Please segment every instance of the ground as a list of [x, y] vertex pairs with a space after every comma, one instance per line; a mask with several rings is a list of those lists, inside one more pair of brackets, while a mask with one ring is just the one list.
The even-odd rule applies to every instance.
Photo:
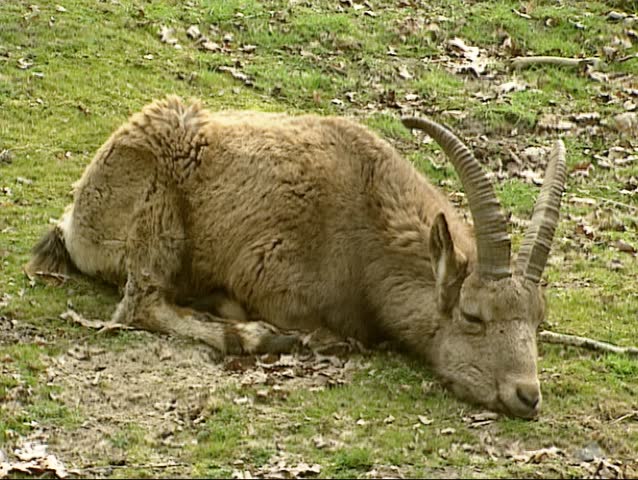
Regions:
[[[454, 399], [418, 361], [390, 352], [221, 359], [204, 346], [136, 331], [101, 332], [69, 320], [107, 321], [119, 297], [113, 288], [82, 278], [27, 278], [22, 270], [33, 244], [69, 201], [69, 189], [111, 131], [146, 103], [170, 93], [199, 98], [211, 109], [242, 108], [351, 116], [374, 129], [450, 195], [460, 208], [466, 208], [457, 176], [435, 145], [401, 127], [401, 115], [426, 114], [451, 126], [469, 143], [493, 179], [503, 206], [511, 217], [515, 248], [528, 220], [551, 142], [562, 136], [568, 149], [569, 177], [553, 251], [545, 276], [550, 313], [542, 328], [627, 345], [638, 344], [638, 152], [637, 5], [635, 1], [508, 1], [483, 2], [400, 0], [344, 1], [257, 0], [154, 2], [123, 0], [43, 2], [4, 0], [0, 14], [0, 475], [49, 474], [104, 477], [245, 476], [325, 477], [638, 477], [638, 360], [541, 343], [539, 351], [544, 410], [536, 421], [501, 418]], [[519, 68], [511, 59], [532, 54], [595, 59], [575, 66], [539, 65]]]

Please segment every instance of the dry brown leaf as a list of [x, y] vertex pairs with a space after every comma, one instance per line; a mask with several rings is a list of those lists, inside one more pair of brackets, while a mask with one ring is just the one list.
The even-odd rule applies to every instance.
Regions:
[[[64, 465], [55, 455], [47, 453], [47, 445], [33, 442], [24, 442], [22, 446], [15, 449], [14, 453], [19, 462], [11, 462], [5, 458], [0, 463], [0, 478], [4, 478], [11, 474], [22, 474], [40, 476], [47, 476], [52, 475], [57, 478], [66, 478], [69, 474]], [[73, 471], [72, 473], [76, 474], [79, 472]]]
[[566, 131], [571, 129], [575, 127], [574, 123], [570, 121], [562, 119], [559, 115], [553, 114], [543, 114], [539, 119], [537, 124], [537, 128], [542, 131]]
[[607, 18], [608, 20], [616, 22], [625, 19], [628, 15], [624, 12], [622, 12], [612, 11], [608, 13]]
[[387, 466], [385, 465], [377, 465], [363, 475], [366, 478], [373, 478], [396, 479], [400, 479], [404, 478], [399, 467], [394, 465]]
[[595, 124], [599, 122], [601, 117], [600, 113], [596, 112], [584, 112], [582, 113], [574, 114], [570, 116], [570, 119], [577, 123], [591, 124]]
[[569, 203], [576, 204], [591, 206], [593, 206], [597, 205], [597, 204], [596, 200], [592, 199], [592, 198], [580, 197], [573, 195], [568, 198]]
[[408, 68], [404, 66], [400, 66], [398, 71], [398, 75], [402, 78], [406, 80], [408, 80], [414, 78], [414, 76], [406, 69]]
[[487, 411], [479, 413], [470, 415], [468, 419], [472, 422], [480, 422], [488, 420], [495, 420], [499, 418], [499, 414], [491, 411]]
[[249, 403], [250, 401], [250, 399], [246, 396], [241, 396], [243, 397], [238, 397], [234, 399], [233, 398], [233, 403], [235, 403], [237, 405], [244, 405]]
[[525, 148], [520, 154], [520, 158], [524, 161], [533, 165], [539, 165], [546, 156], [549, 150], [545, 147], [530, 146]]
[[20, 58], [17, 62], [17, 67], [22, 70], [25, 70], [31, 68], [34, 64], [33, 62], [28, 60], [24, 58]]
[[434, 421], [431, 419], [427, 417], [422, 415], [418, 415], [417, 417], [420, 423], [427, 426], [428, 425], [432, 424]]
[[221, 45], [215, 42], [211, 41], [207, 39], [203, 39], [199, 44], [201, 48], [201, 49], [214, 52], [220, 52], [222, 49]]
[[452, 47], [453, 51], [458, 53], [465, 58], [471, 61], [477, 60], [480, 54], [480, 51], [478, 47], [467, 45], [463, 39], [456, 37], [448, 41], [448, 46]]
[[636, 255], [637, 251], [635, 247], [628, 243], [623, 240], [619, 239], [614, 244], [614, 245], [619, 251], [631, 254], [632, 255]]
[[203, 36], [202, 35], [199, 29], [196, 25], [191, 25], [186, 31], [187, 36], [192, 39], [196, 40]]
[[497, 92], [501, 95], [513, 92], [523, 91], [527, 89], [527, 85], [519, 82], [515, 79], [501, 84], [496, 87]]
[[534, 171], [529, 169], [526, 169], [516, 172], [517, 176], [524, 179], [529, 183], [532, 183], [538, 186], [543, 185], [543, 178], [540, 173]]
[[548, 459], [555, 458], [562, 455], [563, 451], [554, 446], [548, 448], [544, 448], [537, 450], [522, 451], [518, 453], [510, 453], [511, 458], [515, 461], [519, 462], [528, 463], [540, 463]]
[[309, 464], [303, 461], [295, 463], [291, 463], [285, 452], [279, 452], [276, 456], [272, 457], [267, 464], [261, 467], [251, 475], [247, 476], [245, 474], [251, 472], [243, 472], [239, 470], [236, 471], [237, 476], [235, 478], [304, 478], [315, 476], [322, 472], [320, 464]]
[[615, 128], [621, 133], [634, 137], [638, 136], [638, 113], [634, 112], [627, 112], [616, 115], [613, 119]]
[[230, 73], [232, 77], [243, 82], [244, 84], [248, 86], [252, 85], [252, 81], [250, 79], [248, 75], [240, 71], [233, 67], [221, 66], [217, 68], [219, 71], [226, 72]]
[[582, 218], [576, 226], [575, 230], [577, 234], [582, 235], [591, 240], [592, 240], [596, 237], [594, 228], [590, 225]]
[[606, 459], [596, 459], [596, 461], [590, 462], [584, 462], [579, 465], [592, 476], [584, 478], [599, 478], [604, 479], [627, 478], [633, 478], [635, 477], [625, 475], [619, 466]]
[[174, 37], [175, 33], [175, 29], [161, 25], [158, 34], [160, 37], [160, 41], [167, 44], [177, 46], [178, 40]]
[[36, 459], [43, 458], [47, 455], [46, 451], [48, 446], [44, 444], [37, 444], [33, 442], [25, 442], [20, 448], [16, 448], [14, 452], [15, 456], [20, 460], [24, 461], [28, 461]]
[[245, 53], [253, 53], [256, 51], [257, 47], [258, 46], [250, 44], [246, 44], [239, 48], [239, 50]]
[[319, 435], [312, 438], [312, 441], [316, 449], [326, 449], [329, 451], [333, 451], [343, 447], [343, 442], [337, 440], [331, 439], [325, 439], [323, 436]]

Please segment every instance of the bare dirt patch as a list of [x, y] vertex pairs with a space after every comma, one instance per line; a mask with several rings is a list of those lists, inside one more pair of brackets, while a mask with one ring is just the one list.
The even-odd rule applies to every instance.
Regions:
[[[142, 332], [132, 332], [137, 339], [118, 349], [80, 342], [57, 356], [42, 355], [44, 366], [39, 381], [51, 388], [50, 399], [70, 412], [75, 425], [35, 424], [27, 435], [15, 435], [4, 449], [10, 464], [12, 460], [10, 453], [28, 443], [48, 446], [48, 451], [56, 456], [73, 475], [111, 476], [117, 468], [133, 468], [137, 465], [158, 475], [177, 476], [189, 475], [191, 466], [186, 447], [197, 444], [196, 430], [225, 405], [233, 404], [246, 409], [246, 415], [262, 414], [271, 408], [271, 401], [284, 398], [294, 389], [318, 390], [347, 383], [354, 371], [361, 365], [361, 361], [310, 352], [304, 354], [221, 358], [208, 347]], [[5, 319], [0, 330], [2, 343], [39, 339], [43, 345], [49, 342], [34, 327]], [[17, 400], [4, 412], [16, 416], [25, 403], [36, 403], [37, 399], [27, 399], [34, 392], [19, 382], [9, 393]], [[18, 375], [7, 361], [2, 367], [2, 374]], [[140, 449], [144, 450], [142, 465], [137, 457]]]

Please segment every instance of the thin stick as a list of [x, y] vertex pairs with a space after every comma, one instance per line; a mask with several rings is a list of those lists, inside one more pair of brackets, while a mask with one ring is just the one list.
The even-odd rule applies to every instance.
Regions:
[[184, 467], [190, 465], [186, 463], [152, 463], [150, 464], [133, 464], [115, 465], [93, 466], [80, 467], [76, 470], [84, 471], [82, 470], [89, 471], [123, 468], [138, 469], [164, 469], [178, 467]]
[[517, 57], [511, 60], [511, 66], [516, 69], [520, 69], [527, 68], [533, 65], [538, 65], [545, 64], [572, 67], [580, 67], [586, 65], [592, 65], [596, 68], [600, 62], [600, 59], [595, 57], [585, 58], [569, 58], [550, 56], [530, 56], [528, 57]]
[[592, 199], [600, 201], [604, 203], [608, 203], [616, 206], [625, 208], [634, 211], [638, 211], [638, 207], [625, 203], [620, 202], [615, 200], [609, 199], [603, 197], [591, 195], [588, 191], [581, 189], [576, 189], [580, 193], [586, 195]]
[[611, 421], [611, 424], [614, 424], [619, 423], [626, 419], [636, 417], [638, 418], [638, 411], [634, 411], [623, 415]]
[[638, 357], [638, 347], [623, 347], [600, 341], [594, 340], [589, 338], [571, 335], [555, 333], [550, 331], [544, 330], [539, 333], [540, 340], [546, 343], [566, 345], [598, 351], [627, 355], [631, 357]]
[[634, 58], [638, 58], [638, 54], [632, 54], [620, 58], [615, 61], [619, 63], [621, 63], [630, 60]]
[[98, 320], [88, 320], [78, 313], [70, 309], [60, 314], [60, 318], [64, 320], [70, 320], [85, 327], [93, 329], [97, 329], [100, 333], [112, 330], [130, 330], [134, 329], [130, 326], [117, 323], [106, 322]]

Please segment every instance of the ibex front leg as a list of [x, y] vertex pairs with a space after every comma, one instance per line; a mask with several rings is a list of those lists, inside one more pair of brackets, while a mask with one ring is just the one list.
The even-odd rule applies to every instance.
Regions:
[[135, 212], [127, 241], [126, 267], [127, 271], [127, 281], [123, 297], [112, 317], [113, 322], [125, 324], [150, 331], [181, 336], [200, 341], [226, 354], [259, 353], [279, 353], [292, 351], [299, 342], [296, 336], [278, 334], [270, 325], [263, 322], [242, 321], [242, 319], [223, 318], [189, 308], [179, 307], [175, 301], [176, 283], [184, 265], [188, 243], [183, 221], [185, 209], [181, 205], [182, 199], [174, 186], [155, 182], [151, 187]]

